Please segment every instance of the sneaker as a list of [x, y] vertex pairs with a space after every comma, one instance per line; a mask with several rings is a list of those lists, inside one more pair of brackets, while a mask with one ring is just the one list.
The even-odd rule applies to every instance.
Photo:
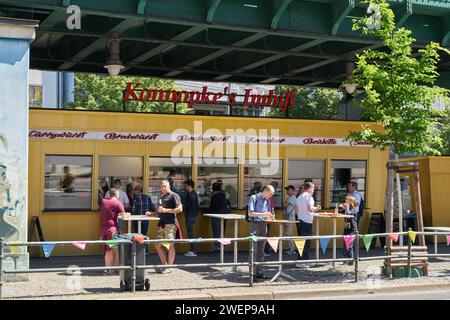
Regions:
[[156, 274], [157, 273], [162, 273], [162, 269], [157, 267], [155, 269]]
[[161, 270], [162, 275], [163, 274], [167, 274], [172, 272], [172, 270], [168, 268], [165, 268]]
[[189, 257], [196, 257], [197, 255], [196, 253], [192, 251], [189, 251], [185, 253], [184, 256]]

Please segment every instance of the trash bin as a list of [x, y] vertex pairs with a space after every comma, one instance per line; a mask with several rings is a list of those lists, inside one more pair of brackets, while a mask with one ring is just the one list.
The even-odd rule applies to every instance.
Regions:
[[[132, 252], [132, 244], [124, 243], [119, 243], [119, 260], [121, 266], [131, 266]], [[121, 291], [131, 291], [131, 287], [133, 274], [133, 270], [120, 270], [120, 287]], [[135, 286], [136, 290], [144, 290], [144, 288], [147, 292], [150, 288], [150, 284], [149, 279], [145, 279], [145, 269], [136, 269], [136, 284]], [[146, 261], [146, 245], [136, 242], [136, 266], [145, 265]], [[148, 240], [148, 237], [135, 233], [131, 233], [127, 234], [120, 235], [120, 238], [124, 240], [133, 240], [137, 236]]]

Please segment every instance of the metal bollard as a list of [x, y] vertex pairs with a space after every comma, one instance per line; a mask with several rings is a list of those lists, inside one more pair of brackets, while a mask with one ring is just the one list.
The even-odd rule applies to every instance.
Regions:
[[[356, 235], [354, 247], [355, 249], [354, 264], [355, 268], [354, 273], [355, 271], [355, 282], [358, 282], [359, 280], [359, 272], [358, 274], [359, 266], [359, 241], [360, 237], [358, 232], [357, 231]], [[355, 246], [356, 244], [356, 248]]]
[[3, 295], [3, 270], [4, 252], [4, 239], [2, 238], [0, 238], [0, 299], [2, 299]]
[[[411, 238], [408, 233], [408, 252], [407, 269], [407, 277], [410, 278], [411, 278], [411, 263], [412, 247], [412, 243]], [[409, 231], [411, 231], [411, 228], [409, 228]]]
[[249, 268], [250, 282], [249, 286], [252, 287], [254, 286], [253, 280], [254, 280], [253, 276], [254, 272], [254, 242], [252, 238], [250, 238], [250, 261]]
[[132, 278], [131, 291], [134, 292], [136, 291], [136, 262], [137, 258], [136, 249], [136, 243], [134, 239], [133, 239], [131, 244], [132, 246], [131, 255], [132, 253], [131, 262], [132, 274]]

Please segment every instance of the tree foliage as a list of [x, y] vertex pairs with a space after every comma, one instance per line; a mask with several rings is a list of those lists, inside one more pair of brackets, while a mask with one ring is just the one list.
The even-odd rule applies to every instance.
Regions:
[[[123, 102], [123, 93], [128, 82], [137, 82], [142, 83], [142, 87], [161, 89], [177, 89], [172, 80], [165, 80], [152, 78], [121, 76], [114, 77], [87, 73], [76, 73], [75, 78], [75, 87], [74, 91], [75, 103], [68, 103], [68, 108], [87, 110], [116, 111], [158, 112], [173, 112], [174, 108], [173, 103], [146, 103], [134, 101], [127, 101], [125, 105]], [[184, 113], [186, 110], [186, 104], [179, 104], [177, 107], [177, 113]]]
[[[317, 88], [299, 87], [295, 87], [296, 93], [295, 104], [293, 108], [288, 108], [286, 112], [281, 111], [277, 108], [271, 109], [269, 116], [283, 117], [286, 116], [290, 118], [315, 119], [339, 119], [339, 106], [342, 99], [342, 94], [339, 90]], [[282, 86], [277, 86], [275, 90], [278, 95], [281, 91], [288, 92], [294, 89], [291, 87], [280, 85]]]
[[380, 23], [378, 28], [369, 27], [373, 22], [373, 17], [368, 16], [353, 20], [353, 30], [361, 30], [363, 35], [377, 38], [381, 40], [384, 46], [378, 50], [372, 49], [366, 50], [357, 56], [356, 68], [346, 82], [357, 84], [362, 90], [362, 99], [358, 99], [355, 104], [361, 108], [365, 117], [382, 125], [385, 130], [377, 131], [367, 126], [363, 126], [361, 131], [349, 133], [348, 140], [361, 140], [369, 142], [375, 147], [383, 149], [392, 146], [397, 154], [412, 152], [418, 154], [439, 154], [442, 147], [442, 138], [436, 131], [438, 120], [444, 115], [433, 108], [438, 98], [443, 100], [447, 105], [449, 91], [436, 85], [436, 81], [439, 75], [437, 71], [437, 65], [440, 59], [439, 52], [449, 54], [450, 52], [433, 41], [415, 54], [412, 47], [415, 40], [411, 35], [411, 31], [404, 28], [396, 28], [394, 14], [386, 0], [371, 0], [371, 4], [379, 5]]

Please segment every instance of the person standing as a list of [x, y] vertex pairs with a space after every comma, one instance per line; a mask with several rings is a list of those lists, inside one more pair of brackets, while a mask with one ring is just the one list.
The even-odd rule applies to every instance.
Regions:
[[[133, 185], [134, 201], [132, 209], [132, 215], [148, 215], [147, 212], [155, 212], [156, 209], [151, 199], [148, 195], [143, 194], [142, 189], [142, 185], [139, 183], [134, 183]], [[148, 229], [148, 221], [141, 221], [141, 231], [143, 235], [147, 235]], [[133, 221], [134, 232], [138, 232], [138, 221]]]
[[[124, 208], [122, 204], [119, 200], [120, 195], [119, 190], [112, 188], [110, 191], [111, 198], [107, 199], [103, 199], [100, 209], [100, 218], [101, 240], [112, 240], [118, 236], [118, 217], [123, 215], [125, 212]], [[104, 245], [105, 259], [105, 267], [111, 266], [118, 265], [118, 255], [117, 248], [110, 248], [106, 245]], [[116, 274], [116, 272], [108, 270], [104, 270], [104, 275]]]
[[[185, 202], [183, 206], [184, 211], [186, 228], [189, 239], [194, 239], [194, 226], [196, 221], [198, 210], [198, 198], [197, 194], [194, 189], [195, 184], [191, 179], [185, 182], [186, 197]], [[194, 243], [191, 242], [189, 251], [185, 253], [185, 257], [186, 256], [192, 257], [197, 256]]]
[[[158, 224], [157, 235], [157, 239], [167, 239], [171, 240], [176, 239], [179, 228], [176, 216], [179, 213], [183, 211], [181, 201], [179, 195], [171, 191], [169, 180], [163, 180], [161, 183], [161, 190], [162, 194], [158, 211], [160, 219]], [[162, 248], [161, 242], [154, 246], [163, 265], [173, 265], [176, 253], [174, 243], [170, 243], [168, 251], [168, 258]], [[166, 267], [162, 269], [155, 269], [159, 273], [169, 273], [172, 271]]]
[[[269, 199], [272, 210], [272, 213], [275, 218], [275, 201], [274, 197], [278, 196], [277, 195], [278, 186], [278, 182], [274, 181], [272, 181], [270, 185], [274, 188], [274, 192], [273, 196]], [[270, 243], [266, 242], [264, 252], [265, 256], [270, 256], [273, 249], [269, 244]], [[267, 226], [267, 233], [269, 236], [270, 232], [270, 228], [271, 226], [269, 223]]]
[[[353, 216], [350, 218], [345, 218], [345, 224], [344, 235], [355, 235], [356, 237], [357, 231], [357, 217], [358, 211], [356, 211], [357, 205], [356, 207], [357, 201], [354, 197], [350, 196], [346, 196], [344, 203], [339, 205], [339, 208], [345, 209], [344, 210], [345, 215]], [[352, 242], [348, 249], [344, 244], [343, 256], [346, 258], [350, 258], [353, 259], [354, 254], [353, 253], [353, 246], [354, 242]], [[353, 260], [348, 262], [343, 262], [351, 265], [353, 265]]]
[[[130, 208], [129, 201], [127, 194], [122, 190], [122, 184], [120, 179], [115, 179], [113, 183], [113, 188], [117, 191], [118, 189], [119, 193], [119, 200], [122, 204], [127, 212]], [[125, 224], [123, 220], [119, 220], [119, 234], [121, 234], [125, 232]], [[110, 191], [107, 191], [105, 195], [105, 199], [106, 197], [107, 199], [111, 197], [111, 195]]]
[[[287, 193], [287, 200], [283, 204], [283, 220], [296, 221], [295, 214], [295, 207], [297, 199], [295, 187], [292, 185], [288, 185], [285, 189]], [[293, 236], [294, 224], [286, 224], [284, 227], [284, 236]], [[288, 255], [295, 255], [295, 245], [292, 239], [289, 242], [289, 248], [287, 252]]]
[[169, 183], [170, 186], [170, 190], [173, 192], [177, 192], [175, 185], [175, 178], [177, 173], [176, 169], [170, 169], [169, 173], [166, 179]]
[[[314, 208], [314, 201], [313, 197], [314, 191], [314, 184], [311, 182], [307, 182], [305, 185], [305, 190], [298, 198], [296, 204], [295, 211], [298, 217], [299, 221], [298, 236], [313, 236], [313, 213], [318, 211], [321, 209], [320, 205]], [[306, 240], [306, 241], [301, 258], [303, 260], [309, 260], [309, 251], [311, 244], [311, 240]], [[308, 264], [303, 266], [308, 267]]]
[[[249, 231], [251, 235], [259, 237], [267, 237], [267, 227], [266, 220], [274, 218], [270, 202], [270, 198], [273, 197], [275, 191], [272, 185], [265, 185], [260, 193], [251, 196], [248, 201], [247, 216], [247, 220], [249, 224]], [[264, 250], [265, 240], [258, 240], [255, 245], [255, 262], [264, 262]], [[255, 266], [253, 274], [254, 279], [269, 279], [264, 274], [261, 267]], [[250, 255], [249, 260], [250, 262], [251, 257]]]
[[356, 222], [358, 226], [362, 215], [362, 209], [364, 209], [363, 205], [361, 205], [364, 201], [363, 197], [362, 196], [357, 190], [357, 183], [354, 181], [350, 181], [347, 185], [348, 194], [346, 195], [352, 196], [356, 201], [355, 210], [357, 214], [356, 215]]
[[[230, 203], [225, 194], [222, 190], [222, 184], [219, 182], [214, 182], [212, 185], [213, 194], [211, 198], [210, 205], [207, 211], [208, 213], [225, 214], [231, 213], [231, 208]], [[212, 230], [213, 234], [213, 238], [221, 238], [221, 223], [220, 219], [212, 218], [211, 221]], [[215, 242], [214, 252], [220, 251], [220, 244], [217, 242]], [[226, 220], [224, 220], [224, 234], [226, 229]]]

